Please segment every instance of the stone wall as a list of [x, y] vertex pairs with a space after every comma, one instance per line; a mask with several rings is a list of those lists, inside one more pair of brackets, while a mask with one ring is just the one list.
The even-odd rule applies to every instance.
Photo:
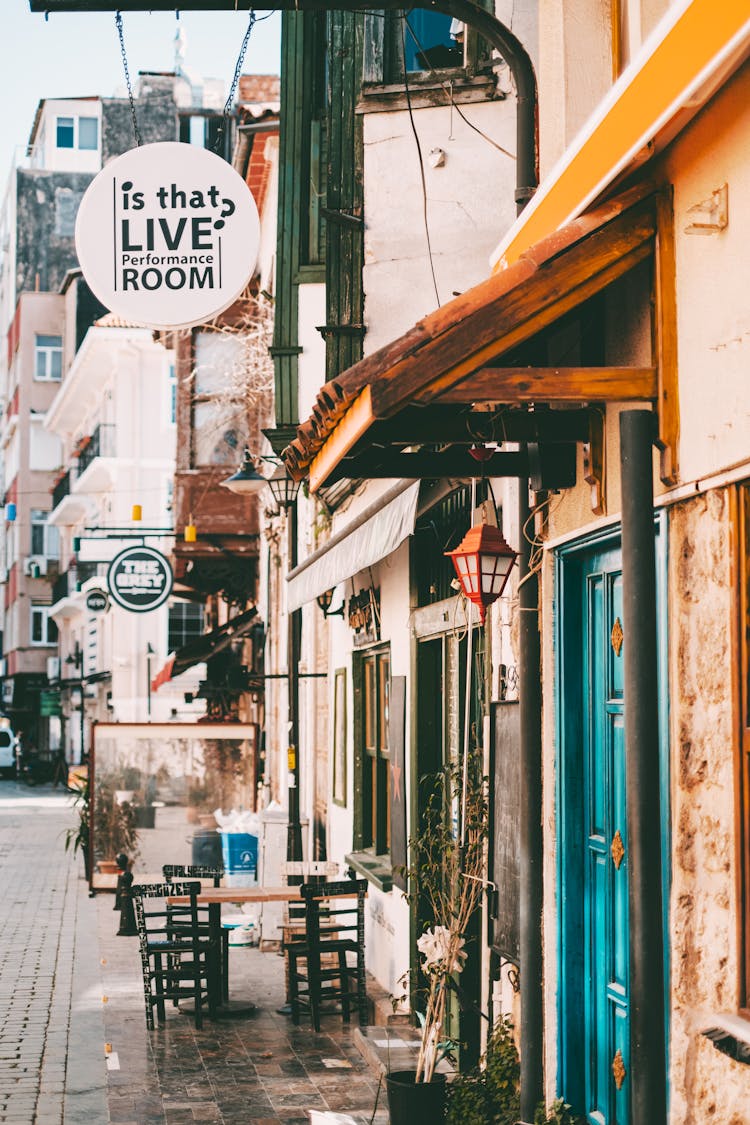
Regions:
[[734, 779], [735, 710], [732, 697], [734, 606], [731, 560], [729, 493], [717, 489], [673, 508], [670, 514], [670, 641], [672, 814], [671, 971], [671, 1122], [675, 1125], [746, 1125], [750, 1118], [750, 1069], [719, 1053], [701, 1034], [717, 1012], [737, 1012], [738, 989]]

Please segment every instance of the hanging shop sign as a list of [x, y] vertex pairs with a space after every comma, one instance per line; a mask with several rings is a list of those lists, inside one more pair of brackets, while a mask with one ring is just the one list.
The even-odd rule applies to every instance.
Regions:
[[352, 594], [348, 602], [347, 611], [349, 627], [354, 631], [353, 643], [355, 647], [360, 647], [380, 640], [379, 591], [371, 587], [362, 590], [357, 594]]
[[156, 609], [170, 596], [173, 583], [173, 572], [169, 561], [156, 549], [144, 546], [133, 546], [122, 551], [111, 561], [107, 576], [108, 589], [113, 600], [123, 608], [132, 612], [144, 613]]
[[209, 151], [185, 143], [165, 142], [141, 146], [111, 161], [91, 182], [80, 204], [75, 229], [76, 249], [85, 280], [93, 292], [110, 311], [138, 324], [158, 328], [190, 327], [215, 317], [237, 299], [254, 273], [261, 231], [255, 201], [245, 181], [226, 161]]
[[105, 613], [109, 607], [109, 598], [106, 592], [100, 589], [92, 589], [87, 592], [85, 600], [86, 609], [93, 614]]

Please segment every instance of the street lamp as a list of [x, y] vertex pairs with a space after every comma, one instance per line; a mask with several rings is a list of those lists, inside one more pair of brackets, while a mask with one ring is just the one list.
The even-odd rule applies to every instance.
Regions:
[[255, 463], [250, 453], [249, 449], [245, 448], [240, 468], [230, 477], [220, 482], [222, 486], [239, 495], [252, 495], [259, 494], [268, 482], [267, 478], [259, 473]]
[[[299, 793], [300, 783], [299, 754], [299, 670], [301, 639], [301, 610], [297, 609], [287, 615], [287, 630], [288, 728], [289, 732], [288, 759], [288, 802], [289, 816], [287, 842], [287, 861], [303, 860]], [[246, 447], [240, 469], [220, 484], [239, 495], [260, 495], [264, 486], [268, 486], [279, 510], [285, 510], [287, 517], [287, 559], [290, 572], [296, 567], [298, 559], [297, 541], [298, 531], [296, 501], [301, 483], [290, 477], [283, 463], [277, 464], [269, 479], [260, 474], [250, 453]]]
[[79, 679], [71, 682], [80, 689], [80, 761], [83, 762], [86, 758], [84, 746], [85, 742], [85, 680], [83, 674], [83, 652], [77, 639], [75, 643], [74, 651], [65, 658], [65, 664], [74, 667], [79, 674]]

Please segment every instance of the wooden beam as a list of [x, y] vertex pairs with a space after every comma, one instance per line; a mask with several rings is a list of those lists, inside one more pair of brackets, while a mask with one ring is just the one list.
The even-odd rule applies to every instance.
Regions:
[[376, 421], [363, 439], [351, 450], [351, 456], [357, 456], [362, 450], [359, 446], [375, 446], [460, 443], [467, 444], [495, 441], [564, 442], [586, 441], [589, 433], [589, 411], [585, 409], [542, 410], [502, 409], [457, 410], [455, 404], [444, 405], [440, 402], [426, 407], [406, 407], [391, 419]]
[[453, 447], [441, 453], [424, 452], [408, 453], [373, 450], [356, 458], [342, 459], [331, 471], [325, 483], [330, 484], [342, 478], [397, 479], [433, 479], [448, 478], [466, 480], [482, 475], [500, 477], [520, 477], [528, 474], [528, 459], [525, 453], [516, 452], [510, 453], [499, 452], [481, 465], [473, 459], [466, 449]]
[[332, 470], [372, 424], [373, 419], [370, 401], [370, 387], [365, 387], [336, 427], [310, 465], [309, 474], [309, 487], [311, 493], [315, 493], [328, 479]]
[[646, 401], [657, 397], [658, 388], [656, 368], [615, 367], [577, 368], [484, 367], [443, 393], [438, 400], [441, 404], [463, 405], [482, 401], [500, 403], [591, 402]]
[[653, 197], [648, 198], [537, 267], [528, 262], [529, 273], [508, 291], [499, 283], [496, 295], [482, 284], [467, 292], [465, 298], [476, 297], [475, 304], [457, 299], [429, 318], [429, 334], [421, 346], [382, 373], [372, 387], [372, 406], [375, 417], [386, 418], [409, 402], [429, 403], [484, 365], [522, 343], [612, 283], [652, 253], [656, 228]]
[[676, 276], [672, 190], [661, 191], [657, 197], [657, 232], [655, 256], [653, 339], [653, 350], [658, 373], [657, 407], [659, 416], [658, 429], [658, 446], [660, 450], [660, 478], [666, 485], [678, 484], [678, 450], [680, 426], [677, 356], [677, 321]]

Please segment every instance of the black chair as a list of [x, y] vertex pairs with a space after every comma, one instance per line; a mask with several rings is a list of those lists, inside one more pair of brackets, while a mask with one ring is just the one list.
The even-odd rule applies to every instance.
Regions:
[[[166, 864], [161, 868], [165, 880], [170, 883], [175, 879], [197, 879], [211, 881], [214, 887], [219, 887], [224, 873], [224, 866], [182, 865]], [[222, 999], [227, 1002], [229, 994], [229, 931], [222, 927], [221, 935], [220, 965], [222, 988]], [[179, 925], [181, 914], [189, 913], [189, 907], [171, 906], [168, 910], [171, 918]], [[208, 934], [208, 920], [199, 917], [199, 921]]]
[[285, 946], [289, 962], [289, 996], [294, 1024], [299, 1024], [301, 1007], [309, 1008], [314, 1031], [320, 1032], [320, 1016], [322, 1005], [331, 1001], [340, 1003], [344, 1021], [349, 1023], [352, 1004], [357, 1006], [361, 1027], [368, 1023], [365, 971], [364, 903], [367, 892], [367, 880], [346, 880], [328, 883], [313, 882], [303, 884], [300, 889], [305, 908], [305, 935], [299, 940], [293, 940]]
[[[154, 1007], [160, 1022], [165, 1022], [165, 1000], [193, 999], [195, 1028], [202, 1028], [202, 1009], [206, 1003], [210, 1016], [215, 1012], [215, 1001], [209, 984], [215, 971], [211, 944], [200, 920], [197, 897], [201, 889], [200, 882], [173, 883], [133, 885], [131, 890], [141, 953], [147, 1028], [154, 1029]], [[175, 933], [167, 896], [189, 896], [190, 904], [183, 908], [179, 932]], [[156, 909], [147, 908], [153, 903]]]

